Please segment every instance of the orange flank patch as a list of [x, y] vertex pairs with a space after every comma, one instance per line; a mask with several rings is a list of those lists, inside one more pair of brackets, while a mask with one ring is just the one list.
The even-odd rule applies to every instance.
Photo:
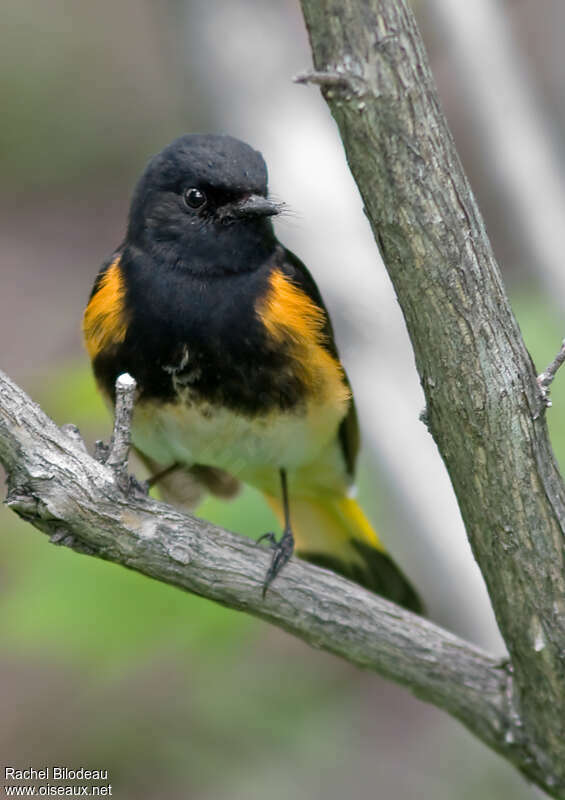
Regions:
[[125, 289], [122, 274], [119, 267], [119, 255], [111, 264], [102, 277], [96, 292], [90, 300], [84, 314], [83, 323], [83, 331], [85, 343], [91, 359], [95, 358], [101, 351], [124, 340], [127, 328], [124, 309], [124, 297]]
[[293, 357], [295, 367], [300, 373], [303, 381], [314, 400], [340, 405], [346, 408], [351, 394], [346, 382], [342, 366], [326, 347], [327, 338], [324, 328], [326, 320], [325, 311], [314, 303], [306, 294], [281, 272], [276, 269], [270, 279], [270, 289], [257, 308], [258, 315], [272, 337], [279, 342], [287, 342]]

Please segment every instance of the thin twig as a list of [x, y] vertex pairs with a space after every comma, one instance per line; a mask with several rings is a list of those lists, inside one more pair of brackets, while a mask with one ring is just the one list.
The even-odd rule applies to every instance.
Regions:
[[549, 397], [550, 387], [558, 370], [565, 362], [565, 340], [564, 338], [560, 350], [554, 359], [542, 373], [537, 378], [537, 382], [539, 387], [543, 406], [541, 411], [536, 415], [536, 419], [547, 408], [553, 406]]
[[124, 373], [117, 378], [115, 386], [115, 404], [113, 433], [110, 442], [109, 451], [104, 463], [113, 470], [117, 481], [123, 491], [127, 491], [129, 487], [128, 466], [129, 453], [131, 442], [131, 426], [136, 388], [136, 381], [130, 374]]
[[328, 90], [330, 98], [335, 91], [345, 94], [346, 99], [350, 99], [354, 96], [358, 98], [365, 94], [367, 88], [366, 83], [363, 78], [348, 71], [341, 70], [326, 70], [322, 71], [310, 70], [300, 73], [293, 78], [294, 82], [300, 84], [314, 84]]
[[298, 74], [293, 78], [293, 82], [300, 84], [315, 84], [325, 86], [347, 86], [347, 76], [342, 73], [340, 73], [333, 71], [319, 71], [309, 70]]

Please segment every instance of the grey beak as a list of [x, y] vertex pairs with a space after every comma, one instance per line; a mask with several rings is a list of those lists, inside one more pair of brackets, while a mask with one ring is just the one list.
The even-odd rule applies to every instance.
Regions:
[[228, 223], [237, 219], [271, 216], [279, 214], [282, 209], [284, 204], [280, 203], [276, 203], [260, 195], [250, 195], [243, 199], [225, 206], [220, 211], [222, 222]]

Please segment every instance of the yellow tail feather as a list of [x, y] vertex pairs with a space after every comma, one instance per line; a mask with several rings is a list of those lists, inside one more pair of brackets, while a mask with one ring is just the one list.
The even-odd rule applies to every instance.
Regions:
[[[294, 535], [297, 554], [304, 559], [333, 570], [377, 593], [411, 610], [422, 613], [422, 605], [417, 593], [387, 553], [358, 503], [345, 495], [322, 495], [317, 499], [291, 496], [290, 504], [291, 524]], [[280, 499], [265, 495], [267, 500], [279, 519], [283, 522], [283, 511]]]

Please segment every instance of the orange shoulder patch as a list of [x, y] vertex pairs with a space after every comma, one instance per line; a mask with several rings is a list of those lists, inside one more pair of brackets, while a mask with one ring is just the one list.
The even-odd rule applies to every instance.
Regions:
[[257, 306], [257, 313], [269, 333], [275, 340], [288, 343], [294, 363], [310, 393], [317, 398], [324, 397], [346, 406], [351, 396], [345, 380], [343, 369], [339, 361], [326, 348], [325, 317], [325, 310], [316, 305], [314, 301], [279, 270], [275, 270], [271, 275], [269, 291]]
[[270, 278], [270, 289], [259, 308], [259, 316], [271, 335], [280, 340], [289, 338], [297, 345], [320, 343], [323, 337], [323, 330], [325, 322], [324, 310], [316, 305], [306, 294], [280, 271], [275, 269]]
[[121, 343], [125, 338], [127, 327], [125, 316], [124, 299], [125, 289], [122, 272], [119, 268], [119, 255], [111, 264], [102, 277], [97, 290], [90, 300], [85, 311], [83, 319], [83, 333], [86, 346], [91, 359], [95, 358], [100, 352], [113, 344]]

